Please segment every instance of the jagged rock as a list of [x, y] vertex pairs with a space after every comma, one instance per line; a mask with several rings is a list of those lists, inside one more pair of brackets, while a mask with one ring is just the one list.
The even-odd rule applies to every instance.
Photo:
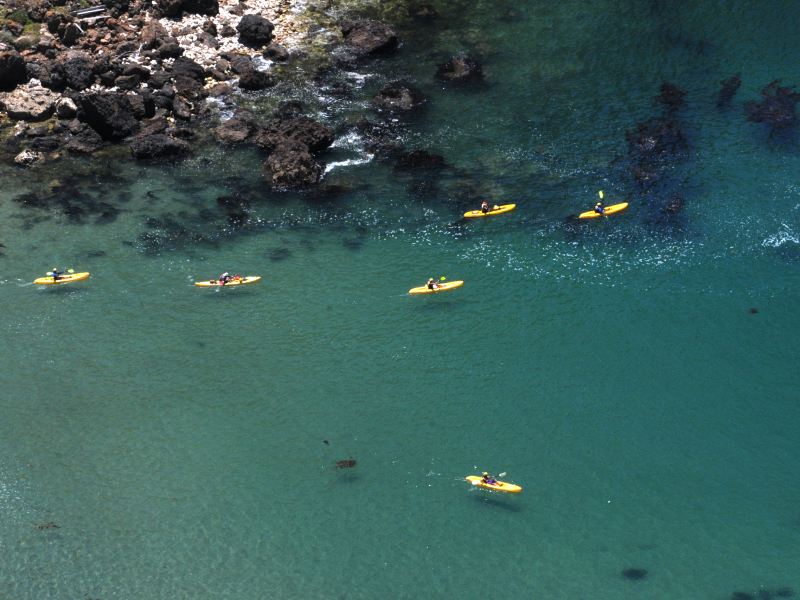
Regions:
[[66, 119], [70, 119], [74, 117], [77, 113], [77, 107], [72, 98], [64, 97], [57, 103], [56, 108], [56, 112], [59, 118]]
[[25, 62], [18, 52], [11, 50], [9, 51], [0, 52], [0, 90], [7, 91], [13, 90], [18, 84], [23, 83], [26, 79], [26, 71]]
[[182, 10], [183, 0], [155, 0], [154, 5], [157, 11], [162, 15], [166, 17], [174, 17], [180, 14]]
[[218, 0], [185, 0], [182, 7], [185, 12], [203, 15], [214, 16], [219, 14], [219, 5]]
[[190, 120], [192, 117], [192, 105], [184, 98], [176, 95], [173, 99], [171, 108], [175, 117], [184, 120]]
[[67, 86], [77, 91], [82, 91], [91, 86], [94, 81], [94, 62], [89, 56], [82, 52], [70, 52], [63, 64], [64, 75]]
[[451, 83], [465, 84], [479, 82], [483, 80], [482, 66], [473, 58], [466, 56], [458, 56], [452, 58], [437, 68], [436, 77], [441, 80]]
[[[264, 129], [264, 133], [278, 135], [304, 144], [310, 152], [320, 152], [330, 147], [334, 140], [334, 135], [332, 130], [326, 126], [308, 117], [300, 117], [272, 120]], [[262, 136], [261, 146], [266, 148], [269, 143], [267, 137]]]
[[21, 86], [11, 92], [0, 95], [0, 101], [9, 117], [16, 120], [33, 121], [47, 120], [53, 113], [59, 95], [41, 86], [39, 81], [34, 79], [25, 86]]
[[234, 144], [244, 142], [253, 132], [253, 124], [250, 119], [235, 117], [224, 122], [214, 130], [215, 137], [221, 142], [227, 144]]
[[274, 26], [270, 21], [259, 15], [253, 14], [246, 14], [241, 19], [236, 28], [239, 34], [239, 39], [243, 44], [258, 47], [271, 43]]
[[184, 52], [184, 50], [179, 43], [172, 41], [174, 42], [168, 42], [162, 45], [158, 50], [158, 54], [159, 58], [176, 58], [182, 56]]
[[151, 18], [143, 27], [140, 34], [140, 42], [141, 40], [143, 50], [155, 49], [167, 42], [170, 37], [167, 31], [159, 21]]
[[276, 62], [286, 62], [289, 58], [289, 51], [283, 46], [276, 43], [271, 43], [263, 50], [263, 56]]
[[274, 86], [275, 84], [275, 78], [270, 74], [253, 68], [241, 74], [239, 78], [239, 88], [247, 90], [259, 90]]
[[380, 110], [407, 112], [417, 109], [425, 103], [425, 98], [416, 88], [405, 82], [401, 81], [395, 81], [385, 85], [372, 100], [373, 105]]
[[126, 95], [113, 93], [95, 93], [86, 95], [81, 98], [82, 120], [87, 123], [106, 140], [121, 140], [138, 131], [139, 124], [134, 115], [131, 104]]
[[186, 57], [180, 57], [175, 59], [171, 68], [171, 72], [174, 77], [185, 76], [195, 80], [201, 83], [204, 81], [205, 73], [204, 68], [196, 62]]
[[63, 64], [53, 60], [41, 62], [32, 61], [25, 64], [27, 79], [37, 79], [41, 82], [42, 86], [57, 91], [63, 91], [66, 86], [66, 79]]
[[84, 32], [78, 24], [74, 23], [68, 23], [64, 28], [60, 36], [61, 42], [66, 46], [73, 46], [84, 34]]
[[138, 88], [140, 84], [140, 80], [139, 76], [134, 74], [135, 75], [123, 75], [116, 77], [114, 81], [114, 85], [120, 89], [125, 90], [132, 90]]
[[184, 156], [192, 151], [190, 145], [185, 141], [176, 139], [162, 133], [157, 133], [148, 135], [139, 135], [132, 139], [130, 145], [133, 156], [138, 159], [169, 158], [176, 158]]
[[27, 167], [40, 162], [43, 162], [45, 157], [43, 153], [27, 149], [15, 155], [14, 162], [19, 166]]
[[351, 51], [360, 56], [364, 56], [390, 53], [396, 50], [399, 44], [398, 37], [392, 28], [385, 24], [377, 21], [365, 20], [364, 21], [346, 22], [341, 25], [345, 43]]
[[292, 140], [286, 140], [275, 148], [267, 159], [264, 165], [266, 177], [270, 180], [272, 187], [279, 190], [304, 188], [318, 183], [322, 172], [322, 167], [314, 161], [306, 145]]
[[717, 103], [717, 107], [721, 108], [729, 104], [739, 88], [741, 84], [741, 75], [737, 73], [731, 77], [725, 80], [721, 84], [721, 88], [718, 94]]

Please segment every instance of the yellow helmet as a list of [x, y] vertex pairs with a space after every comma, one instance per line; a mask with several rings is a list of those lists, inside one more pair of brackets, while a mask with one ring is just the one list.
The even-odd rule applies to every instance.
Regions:
[[488, 472], [483, 472], [482, 475], [487, 476], [488, 474]]

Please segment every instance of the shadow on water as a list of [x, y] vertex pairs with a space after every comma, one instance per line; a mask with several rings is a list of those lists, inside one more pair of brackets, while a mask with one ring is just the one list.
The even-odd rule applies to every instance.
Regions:
[[207, 289], [201, 290], [204, 292], [208, 292], [205, 297], [214, 299], [214, 301], [222, 301], [222, 297], [226, 299], [237, 297], [242, 297], [247, 298], [252, 297], [256, 290], [250, 289], [253, 286], [236, 286], [236, 288], [224, 289], [225, 290], [219, 288]]
[[483, 490], [471, 490], [471, 496], [475, 502], [512, 512], [518, 513], [522, 511], [522, 506], [514, 502], [512, 498], [505, 498], [493, 497], [498, 494], [490, 491], [485, 493]]

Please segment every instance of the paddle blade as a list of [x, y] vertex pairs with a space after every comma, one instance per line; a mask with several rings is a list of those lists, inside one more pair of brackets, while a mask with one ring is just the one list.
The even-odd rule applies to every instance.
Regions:
[[502, 472], [498, 474], [498, 477], [503, 477], [507, 475], [507, 472]]
[[602, 190], [601, 190], [599, 191], [598, 192], [599, 198], [602, 199], [604, 198], [604, 194]]
[[441, 276], [440, 279], [440, 281], [445, 281], [446, 279], [446, 277], [445, 276]]

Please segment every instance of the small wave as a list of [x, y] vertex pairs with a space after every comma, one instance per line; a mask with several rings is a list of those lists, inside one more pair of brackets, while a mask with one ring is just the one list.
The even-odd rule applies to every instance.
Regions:
[[796, 244], [800, 243], [800, 239], [796, 233], [786, 224], [782, 224], [782, 230], [765, 238], [762, 243], [762, 246], [767, 247], [777, 248], [787, 243], [792, 243]]
[[326, 165], [323, 175], [327, 174], [331, 171], [338, 167], [351, 166], [368, 163], [372, 160], [373, 156], [372, 154], [366, 154], [365, 156], [357, 158], [340, 161], [332, 162]]

